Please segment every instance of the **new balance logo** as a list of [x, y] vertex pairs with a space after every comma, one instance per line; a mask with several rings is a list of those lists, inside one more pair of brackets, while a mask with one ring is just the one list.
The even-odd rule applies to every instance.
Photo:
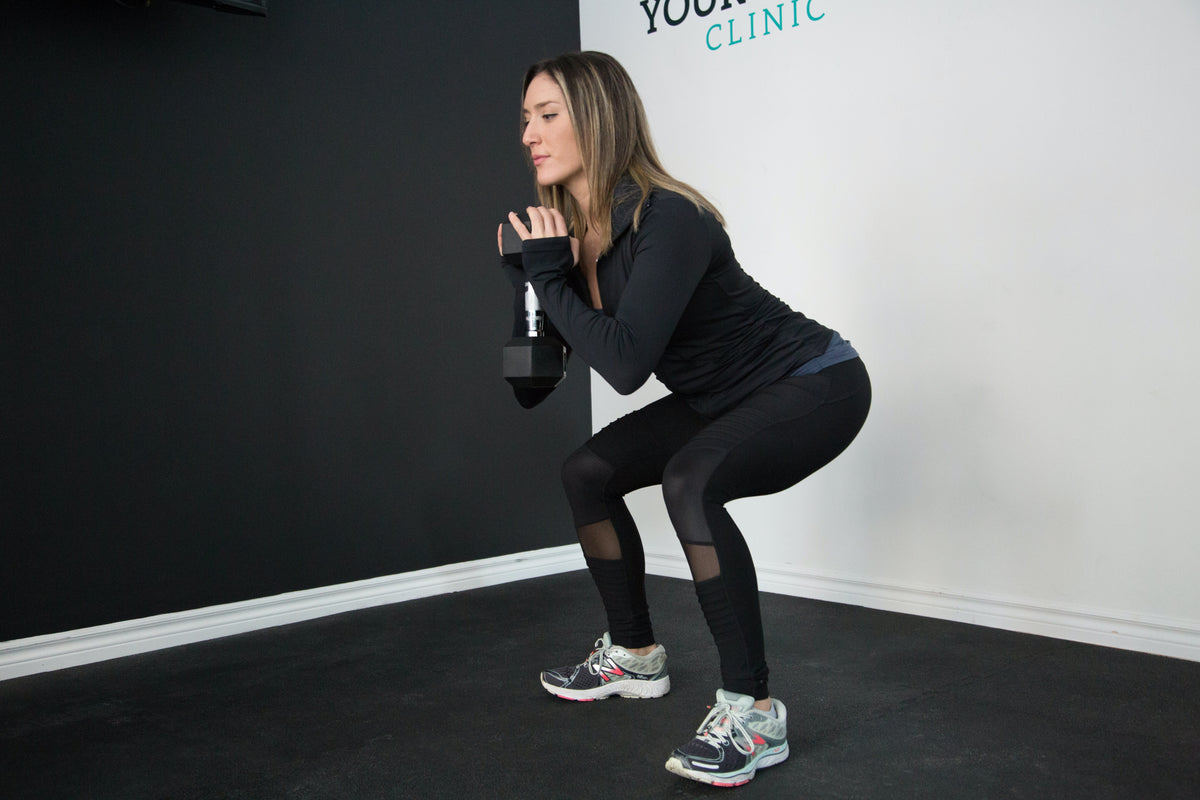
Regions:
[[625, 677], [626, 675], [622, 668], [618, 665], [610, 658], [605, 658], [604, 664], [600, 666], [600, 674], [603, 681], [608, 682], [617, 677]]

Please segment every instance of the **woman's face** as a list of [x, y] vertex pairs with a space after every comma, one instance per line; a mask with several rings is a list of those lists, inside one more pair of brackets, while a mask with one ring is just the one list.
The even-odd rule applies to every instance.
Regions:
[[536, 180], [540, 186], [562, 185], [576, 198], [580, 197], [579, 190], [586, 196], [586, 176], [563, 94], [555, 80], [545, 72], [532, 78], [526, 90], [523, 107], [524, 126], [522, 143], [529, 148], [536, 173]]

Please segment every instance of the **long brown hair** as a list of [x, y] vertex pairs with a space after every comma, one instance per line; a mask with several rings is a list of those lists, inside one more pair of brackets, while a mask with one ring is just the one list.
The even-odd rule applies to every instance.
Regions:
[[670, 176], [662, 166], [654, 147], [642, 102], [628, 72], [612, 57], [596, 50], [565, 54], [533, 64], [525, 73], [522, 100], [532, 80], [543, 73], [553, 78], [563, 93], [591, 196], [590, 219], [586, 219], [570, 194], [562, 185], [538, 186], [541, 205], [557, 209], [569, 220], [574, 237], [581, 239], [594, 227], [599, 237], [601, 253], [607, 252], [612, 246], [612, 204], [627, 199], [614, 197], [619, 181], [627, 174], [635, 183], [641, 193], [633, 219], [634, 230], [639, 225], [642, 205], [652, 189], [663, 188], [685, 196], [698, 206], [710, 212], [724, 225], [723, 218], [713, 205], [696, 190]]

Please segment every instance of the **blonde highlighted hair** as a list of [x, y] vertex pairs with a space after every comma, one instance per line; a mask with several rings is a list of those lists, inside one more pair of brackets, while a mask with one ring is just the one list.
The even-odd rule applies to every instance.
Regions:
[[581, 239], [594, 228], [599, 238], [601, 254], [612, 247], [612, 210], [614, 204], [630, 198], [615, 196], [619, 182], [628, 174], [640, 193], [633, 220], [634, 230], [639, 226], [642, 204], [653, 188], [667, 189], [688, 198], [699, 208], [710, 211], [723, 226], [723, 218], [713, 205], [696, 190], [670, 176], [663, 167], [655, 151], [642, 102], [628, 73], [613, 57], [595, 50], [565, 54], [533, 64], [525, 73], [521, 99], [536, 76], [544, 74], [552, 78], [563, 93], [590, 192], [590, 218], [585, 219], [581, 209], [562, 185], [538, 186], [539, 201], [542, 205], [559, 210], [569, 222], [574, 236]]

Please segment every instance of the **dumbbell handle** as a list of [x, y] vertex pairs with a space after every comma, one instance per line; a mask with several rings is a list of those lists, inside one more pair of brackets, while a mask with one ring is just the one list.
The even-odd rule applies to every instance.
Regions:
[[544, 336], [544, 313], [541, 308], [539, 301], [530, 282], [525, 283], [524, 301], [526, 324], [526, 336], [531, 338]]

